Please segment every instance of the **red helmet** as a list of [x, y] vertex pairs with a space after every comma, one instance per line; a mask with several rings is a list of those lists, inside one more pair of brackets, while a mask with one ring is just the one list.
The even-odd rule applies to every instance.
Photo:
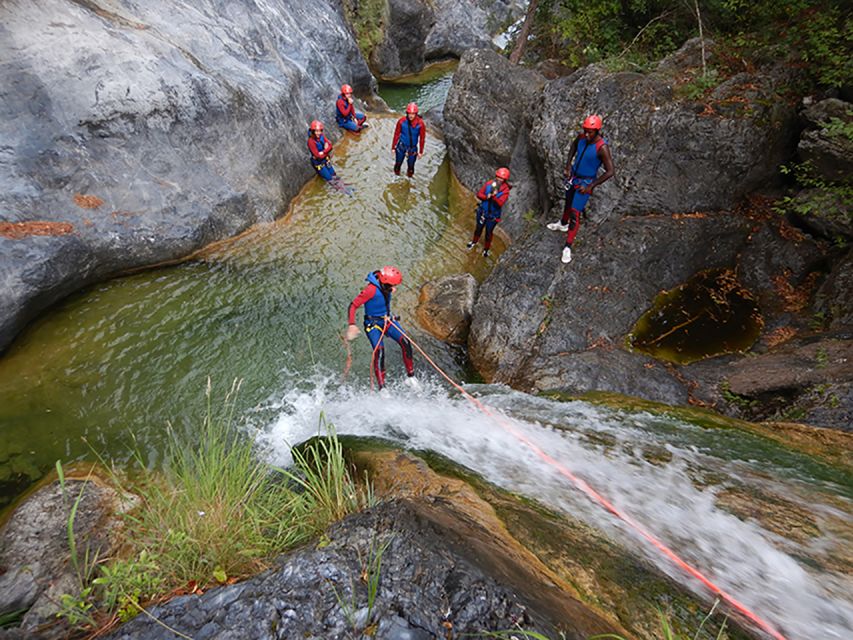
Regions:
[[348, 84], [343, 84], [341, 87], [341, 93], [344, 94], [351, 94], [354, 92], [353, 91], [352, 87]]
[[582, 126], [585, 129], [591, 129], [600, 130], [602, 126], [602, 118], [598, 115], [590, 115], [583, 121]]
[[402, 281], [402, 274], [395, 266], [384, 266], [379, 272], [378, 278], [380, 283], [394, 286], [399, 285]]
[[318, 130], [322, 131], [324, 128], [324, 126], [322, 122], [318, 120], [313, 120], [310, 124], [310, 130], [313, 131]]
[[504, 180], [508, 180], [510, 176], [510, 170], [505, 167], [501, 167], [496, 170], [495, 175], [497, 177]]
[[409, 114], [418, 114], [418, 105], [414, 102], [409, 102], [406, 108], [406, 113]]

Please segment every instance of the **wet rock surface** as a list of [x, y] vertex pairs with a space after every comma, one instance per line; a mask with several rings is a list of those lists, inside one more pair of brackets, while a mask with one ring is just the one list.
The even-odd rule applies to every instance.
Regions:
[[525, 8], [523, 3], [510, 0], [387, 0], [387, 23], [383, 25], [382, 41], [370, 52], [370, 65], [380, 77], [390, 79], [422, 71], [430, 62], [451, 58], [461, 58], [466, 51], [476, 48], [492, 48], [492, 36], [500, 33], [520, 16], [524, 14]]
[[287, 1], [272, 5], [244, 1], [229, 3], [227, 12], [216, 2], [97, 3], [50, 0], [41, 3], [11, 2], [0, 7], [0, 57], [7, 61], [0, 74], [0, 223], [55, 222], [71, 225], [71, 234], [16, 237], [0, 232], [0, 349], [4, 348], [29, 320], [57, 300], [86, 285], [130, 269], [180, 258], [211, 242], [234, 234], [259, 221], [272, 219], [313, 173], [305, 155], [306, 124], [315, 117], [330, 121], [337, 89], [344, 80], [366, 94], [375, 84], [336, 3]]
[[464, 55], [454, 76], [444, 109], [445, 125], [445, 141], [455, 174], [467, 188], [477, 191], [499, 166], [510, 167], [513, 189], [502, 216], [501, 228], [514, 237], [522, 227], [524, 214], [529, 210], [538, 210], [541, 176], [529, 158], [528, 137], [531, 123], [530, 118], [547, 80], [539, 73], [513, 65], [505, 58], [490, 50], [473, 50]]
[[[627, 348], [633, 323], [648, 309], [659, 292], [673, 289], [706, 269], [729, 269], [758, 305], [766, 331], [754, 348], [762, 354], [793, 338], [796, 344], [815, 331], [809, 327], [813, 294], [830, 272], [818, 302], [833, 331], [846, 330], [847, 271], [825, 239], [845, 232], [831, 224], [813, 238], [780, 219], [766, 202], [747, 194], [780, 183], [778, 166], [794, 157], [800, 127], [788, 71], [773, 66], [752, 74], [736, 74], [695, 100], [687, 90], [700, 62], [697, 42], [691, 40], [649, 74], [608, 72], [604, 66], [592, 65], [546, 83], [484, 51], [463, 56], [444, 110], [449, 150], [455, 170], [468, 187], [478, 188], [477, 177], [490, 166], [507, 163], [525, 181], [527, 193], [512, 192], [515, 208], [514, 244], [480, 288], [468, 343], [470, 359], [485, 379], [536, 392], [612, 391], [674, 404], [697, 402], [740, 416], [738, 409], [727, 405], [720, 388], [739, 356], [722, 356], [686, 367], [659, 362]], [[571, 264], [563, 265], [559, 259], [565, 236], [545, 229], [544, 224], [558, 218], [563, 208], [562, 176], [568, 150], [584, 115], [601, 113], [618, 175], [597, 189], [582, 221]], [[507, 96], [490, 93], [484, 78], [494, 69], [512, 88]], [[829, 419], [825, 403], [820, 424], [829, 427], [845, 419], [844, 393], [840, 393], [836, 417]], [[796, 392], [803, 395], [814, 386], [804, 382]], [[689, 319], [673, 320], [673, 327]]]
[[[478, 632], [510, 629], [517, 625], [551, 635], [566, 629], [568, 638], [583, 638], [579, 622], [559, 617], [559, 612], [531, 602], [523, 585], [509, 585], [490, 576], [487, 559], [464, 549], [468, 542], [447, 522], [443, 522], [428, 501], [390, 501], [364, 513], [352, 516], [328, 530], [328, 540], [314, 548], [300, 549], [283, 558], [279, 567], [239, 584], [213, 589], [201, 596], [183, 596], [151, 610], [160, 622], [198, 640], [227, 637], [236, 639], [295, 638], [359, 638], [367, 634], [373, 638], [427, 640]], [[141, 640], [172, 637], [170, 633], [148, 617], [140, 616], [106, 637], [116, 640]], [[371, 604], [367, 594], [371, 558], [375, 558], [382, 548], [376, 599]], [[590, 628], [612, 628], [600, 621]]]
[[[126, 510], [132, 502], [132, 497], [120, 495], [96, 481], [67, 480], [65, 489], [56, 481], [39, 490], [20, 505], [13, 513], [0, 534], [0, 565], [4, 569], [0, 579], [0, 614], [28, 608], [20, 626], [25, 638], [42, 624], [55, 621], [61, 595], [78, 593], [81, 587], [70, 555], [67, 526], [74, 503], [80, 497], [73, 523], [79, 559], [109, 556], [112, 540], [112, 533], [119, 524], [116, 514]], [[64, 635], [64, 628], [55, 628], [39, 637], [55, 637]]]
[[421, 288], [416, 312], [420, 325], [438, 339], [457, 344], [464, 344], [467, 339], [477, 288], [476, 280], [468, 273], [449, 276], [425, 283]]

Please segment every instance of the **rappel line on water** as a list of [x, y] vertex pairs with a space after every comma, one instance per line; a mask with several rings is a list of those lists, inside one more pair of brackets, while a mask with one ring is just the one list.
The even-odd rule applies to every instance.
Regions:
[[[691, 576], [697, 579], [715, 595], [776, 640], [786, 640], [785, 636], [729, 593], [723, 590], [697, 569], [689, 564], [650, 532], [642, 525], [617, 507], [594, 489], [584, 480], [576, 475], [564, 465], [552, 457], [518, 430], [505, 416], [490, 409], [478, 399], [472, 395], [440, 368], [410, 336], [406, 335], [412, 345], [431, 366], [467, 399], [509, 433], [570, 481], [588, 497], [625, 523], [676, 565]], [[390, 324], [402, 330], [393, 319], [387, 318], [386, 327]]]

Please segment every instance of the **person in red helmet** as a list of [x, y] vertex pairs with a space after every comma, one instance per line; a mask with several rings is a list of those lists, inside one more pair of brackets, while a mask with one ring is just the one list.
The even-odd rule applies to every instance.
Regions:
[[416, 160], [423, 156], [426, 132], [426, 125], [424, 121], [418, 114], [418, 107], [416, 103], [412, 102], [406, 106], [406, 115], [397, 121], [391, 149], [395, 154], [394, 174], [399, 175], [404, 158], [407, 162], [407, 177], [413, 176]]
[[483, 257], [488, 257], [490, 250], [494, 229], [501, 220], [502, 208], [508, 199], [511, 186], [508, 182], [510, 175], [509, 168], [501, 167], [496, 170], [494, 179], [487, 181], [477, 194], [477, 198], [481, 201], [476, 210], [476, 225], [473, 237], [466, 247], [471, 251], [478, 243], [484, 227], [486, 232], [484, 243]]
[[396, 267], [388, 265], [377, 271], [370, 272], [366, 277], [367, 285], [351, 302], [348, 309], [348, 324], [346, 336], [349, 341], [358, 337], [359, 331], [355, 323], [356, 310], [364, 304], [364, 330], [373, 348], [373, 368], [380, 391], [385, 387], [384, 337], [387, 336], [398, 342], [401, 348], [403, 361], [407, 374], [407, 385], [417, 388], [418, 384], [414, 376], [414, 370], [412, 346], [397, 318], [391, 314], [391, 297], [396, 288], [402, 281], [402, 274]]
[[337, 98], [336, 103], [336, 119], [338, 126], [357, 133], [367, 126], [366, 120], [366, 116], [362, 113], [356, 111], [353, 101], [353, 90], [350, 85], [345, 84], [341, 86], [341, 92]]
[[[567, 233], [566, 240], [560, 259], [564, 263], [569, 263], [572, 258], [571, 248], [580, 226], [580, 218], [595, 188], [611, 178], [615, 173], [610, 149], [606, 139], [601, 136], [602, 120], [599, 115], [590, 115], [582, 123], [583, 130], [572, 142], [564, 172], [566, 188], [566, 196], [564, 209], [561, 220], [546, 225], [548, 229]], [[606, 170], [602, 175], [597, 176], [602, 164]]]
[[310, 123], [309, 136], [307, 141], [307, 145], [311, 155], [311, 163], [314, 168], [321, 177], [328, 182], [332, 180], [336, 177], [336, 172], [329, 159], [334, 145], [324, 136], [324, 125], [320, 120], [315, 120]]

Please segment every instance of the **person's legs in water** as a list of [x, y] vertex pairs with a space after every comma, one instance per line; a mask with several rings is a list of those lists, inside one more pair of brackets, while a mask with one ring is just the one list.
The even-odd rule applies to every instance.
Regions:
[[315, 168], [318, 173], [325, 181], [329, 181], [336, 177], [336, 173], [334, 168], [328, 161], [318, 166], [315, 166]]
[[366, 323], [364, 329], [367, 336], [371, 344], [373, 356], [372, 363], [373, 370], [376, 377], [378, 388], [381, 390], [385, 385], [385, 370], [384, 347], [384, 342], [381, 323]]
[[401, 166], [406, 155], [406, 150], [402, 145], [398, 145], [395, 151], [396, 155], [394, 167], [394, 172], [396, 175], [400, 175]]
[[397, 321], [393, 321], [389, 326], [385, 334], [399, 343], [402, 351], [402, 357], [407, 376], [414, 376], [413, 354], [412, 345], [409, 339], [408, 339]]
[[361, 127], [359, 123], [355, 120], [351, 119], [348, 119], [339, 126], [352, 132], [359, 132]]
[[411, 178], [414, 174], [415, 169], [415, 165], [417, 158], [417, 153], [416, 149], [410, 149], [407, 154], [407, 166], [408, 164], [407, 172], [407, 176]]

